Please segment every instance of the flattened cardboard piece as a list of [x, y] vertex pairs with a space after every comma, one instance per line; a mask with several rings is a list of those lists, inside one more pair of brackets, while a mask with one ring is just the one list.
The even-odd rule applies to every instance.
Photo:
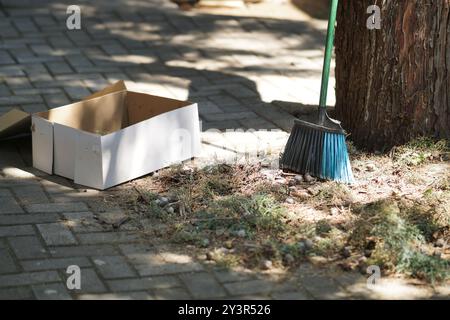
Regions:
[[44, 172], [49, 174], [53, 174], [53, 147], [54, 143], [53, 138], [53, 124], [46, 120], [36, 116], [32, 116], [32, 145], [33, 163], [33, 167], [34, 167]]
[[12, 137], [16, 135], [30, 133], [31, 119], [31, 115], [18, 109], [13, 109], [1, 116], [0, 117], [0, 139]]
[[78, 184], [88, 186], [96, 189], [103, 190], [105, 189], [103, 179], [101, 144], [101, 136], [79, 131], [77, 131], [76, 142], [75, 159], [74, 176], [75, 174], [74, 182]]

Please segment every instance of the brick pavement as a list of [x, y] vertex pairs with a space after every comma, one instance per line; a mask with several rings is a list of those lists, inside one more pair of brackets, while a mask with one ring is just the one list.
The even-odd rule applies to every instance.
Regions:
[[[160, 95], [198, 102], [203, 129], [290, 129], [293, 117], [275, 107], [279, 103], [299, 102], [306, 105], [317, 103], [319, 88], [323, 31], [309, 25], [307, 21], [291, 21], [179, 12], [166, 0], [142, 0], [129, 7], [125, 1], [95, 1], [96, 5], [82, 5], [82, 31], [69, 31], [65, 29], [66, 7], [61, 1], [48, 1], [45, 6], [20, 8], [2, 7], [0, 11], [0, 115], [15, 106], [29, 112], [43, 111], [75, 101], [112, 82], [122, 79], [132, 88]], [[29, 142], [20, 140], [0, 143], [0, 299], [184, 299], [229, 298], [295, 299], [391, 297], [384, 292], [367, 291], [364, 277], [356, 274], [326, 274], [305, 263], [291, 279], [284, 279], [274, 274], [254, 273], [244, 270], [219, 270], [201, 262], [176, 248], [145, 242], [136, 233], [124, 227], [117, 230], [106, 229], [98, 223], [98, 216], [110, 218], [121, 214], [120, 209], [101, 212], [88, 202], [99, 194], [94, 189], [83, 192], [64, 179], [46, 176], [30, 168]], [[407, 290], [400, 297], [426, 297], [448, 295], [448, 288], [439, 288], [434, 292], [397, 282], [398, 287]], [[287, 134], [268, 132], [229, 136], [237, 144], [256, 135], [265, 141], [278, 141], [277, 146], [284, 145]], [[82, 290], [69, 290], [66, 286], [66, 267], [77, 264], [82, 270]], [[214, 137], [204, 133], [206, 157], [216, 152]]]

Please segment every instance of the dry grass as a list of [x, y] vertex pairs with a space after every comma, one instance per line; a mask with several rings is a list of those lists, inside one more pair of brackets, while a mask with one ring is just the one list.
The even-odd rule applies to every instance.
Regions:
[[[267, 268], [267, 260], [273, 267], [282, 268], [287, 272], [305, 260], [339, 266], [345, 270], [358, 269], [365, 271], [367, 265], [378, 264], [385, 273], [399, 273], [433, 282], [448, 279], [448, 264], [450, 260], [450, 191], [449, 187], [450, 175], [447, 143], [433, 143], [428, 140], [418, 140], [387, 155], [367, 155], [350, 148], [353, 166], [358, 183], [351, 186], [322, 181], [299, 182], [291, 175], [257, 165], [247, 166], [222, 164], [198, 169], [184, 165], [166, 169], [153, 176], [138, 180], [115, 192], [107, 200], [118, 203], [128, 210], [132, 219], [146, 238], [166, 243], [190, 244], [210, 263], [226, 267], [241, 266], [254, 269]], [[160, 196], [166, 197], [167, 203], [160, 204]]]

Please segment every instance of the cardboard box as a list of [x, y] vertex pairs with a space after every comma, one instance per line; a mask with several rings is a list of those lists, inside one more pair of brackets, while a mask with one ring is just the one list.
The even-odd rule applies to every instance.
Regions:
[[129, 91], [121, 80], [112, 86], [90, 96], [81, 101], [44, 112], [33, 114], [31, 122], [34, 167], [49, 174], [54, 174], [73, 179], [75, 183], [102, 190], [142, 176], [154, 171], [199, 155], [201, 147], [200, 130], [197, 104], [186, 101], [182, 101]]

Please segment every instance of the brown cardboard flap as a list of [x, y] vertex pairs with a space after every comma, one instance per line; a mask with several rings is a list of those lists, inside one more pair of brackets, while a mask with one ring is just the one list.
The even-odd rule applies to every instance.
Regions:
[[0, 117], [0, 139], [2, 139], [15, 136], [16, 135], [30, 133], [31, 121], [31, 115], [18, 109], [13, 109]]
[[111, 93], [123, 91], [127, 89], [125, 84], [123, 80], [120, 80], [112, 85], [105, 88], [100, 91], [97, 92], [82, 99], [85, 100], [83, 101], [92, 99], [106, 95]]
[[119, 130], [128, 123], [127, 114], [124, 102], [126, 91], [121, 91], [96, 98], [79, 102], [50, 110], [46, 112], [42, 112], [35, 115], [45, 119], [51, 122], [61, 124], [72, 128], [81, 130], [96, 134], [103, 135]]
[[127, 94], [125, 100], [126, 107], [128, 111], [128, 127], [142, 121], [146, 120], [166, 112], [169, 112], [179, 108], [187, 106], [193, 104], [188, 101], [183, 101], [172, 99], [155, 96], [147, 94], [127, 91]]

